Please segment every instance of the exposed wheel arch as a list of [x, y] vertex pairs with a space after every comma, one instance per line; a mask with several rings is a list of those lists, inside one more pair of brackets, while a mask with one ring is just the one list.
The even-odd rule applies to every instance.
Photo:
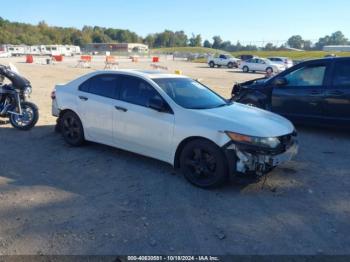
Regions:
[[181, 153], [185, 146], [185, 145], [194, 140], [201, 139], [203, 139], [215, 144], [216, 144], [215, 142], [207, 138], [199, 136], [194, 136], [186, 138], [185, 139], [181, 141], [176, 150], [174, 160], [174, 166], [175, 168], [179, 168], [180, 166], [180, 157]]

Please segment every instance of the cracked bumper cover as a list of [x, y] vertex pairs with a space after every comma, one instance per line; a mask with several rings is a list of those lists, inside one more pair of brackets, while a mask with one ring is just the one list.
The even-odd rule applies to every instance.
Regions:
[[250, 173], [254, 172], [258, 175], [263, 175], [267, 173], [277, 166], [287, 162], [291, 160], [298, 152], [298, 144], [296, 138], [293, 138], [289, 144], [282, 150], [267, 150], [264, 148], [253, 147], [235, 143], [233, 141], [224, 146], [225, 153], [229, 161], [230, 168], [231, 173]]

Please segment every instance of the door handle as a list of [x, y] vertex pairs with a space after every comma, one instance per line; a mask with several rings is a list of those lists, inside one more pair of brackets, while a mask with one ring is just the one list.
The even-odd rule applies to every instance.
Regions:
[[79, 99], [83, 101], [87, 101], [88, 99], [88, 98], [83, 96], [79, 96]]
[[115, 109], [119, 111], [125, 112], [129, 111], [127, 109], [122, 107], [116, 106], [115, 105]]

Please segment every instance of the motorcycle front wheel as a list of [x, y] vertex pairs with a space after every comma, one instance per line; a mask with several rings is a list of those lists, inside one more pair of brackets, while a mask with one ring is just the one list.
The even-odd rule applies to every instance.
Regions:
[[17, 129], [25, 131], [29, 130], [34, 127], [37, 122], [39, 118], [38, 108], [35, 104], [28, 102], [23, 102], [21, 103], [22, 115], [18, 115], [12, 114], [10, 115], [9, 120], [12, 126]]

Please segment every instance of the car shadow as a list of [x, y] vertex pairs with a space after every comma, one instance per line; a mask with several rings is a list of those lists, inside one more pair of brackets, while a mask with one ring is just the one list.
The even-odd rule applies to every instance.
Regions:
[[[35, 240], [34, 244], [45, 250], [31, 249], [31, 252], [77, 254], [101, 254], [141, 252], [145, 254], [152, 252], [181, 252], [188, 253], [192, 250], [204, 250], [221, 254], [237, 251], [250, 254], [252, 243], [263, 253], [267, 250], [271, 251], [271, 247], [258, 244], [257, 239], [263, 243], [273, 241], [280, 251], [287, 240], [284, 236], [295, 235], [302, 240], [312, 239], [316, 246], [322, 245], [321, 239], [335, 239], [332, 234], [318, 229], [312, 221], [330, 213], [329, 209], [332, 203], [343, 203], [348, 197], [339, 193], [339, 180], [347, 186], [348, 178], [333, 176], [331, 181], [327, 176], [311, 175], [319, 170], [316, 165], [304, 158], [313, 156], [303, 153], [294, 161], [276, 169], [264, 179], [255, 182], [244, 179], [234, 180], [220, 188], [205, 190], [193, 186], [185, 180], [181, 174], [166, 163], [121, 150], [93, 143], [77, 148], [67, 146], [60, 135], [54, 132], [54, 125], [38, 126], [27, 132], [21, 132], [7, 126], [0, 128], [0, 139], [1, 143], [0, 158], [7, 160], [0, 163], [0, 183], [2, 204], [0, 208], [1, 234], [10, 251], [18, 246], [15, 239]], [[338, 232], [345, 227], [349, 217], [343, 216], [341, 204], [328, 217], [339, 227]], [[307, 139], [315, 137], [306, 130]], [[337, 155], [329, 155], [329, 162]], [[334, 185], [338, 185], [338, 190], [333, 190]], [[53, 246], [60, 246], [59, 251]], [[328, 133], [321, 136], [327, 138]], [[327, 183], [327, 187], [320, 186]]]

